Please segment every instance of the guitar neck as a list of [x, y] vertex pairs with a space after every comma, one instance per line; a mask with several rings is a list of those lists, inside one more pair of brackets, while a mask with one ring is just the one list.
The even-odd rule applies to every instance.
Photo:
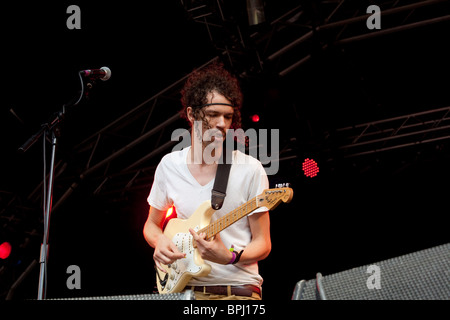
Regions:
[[223, 230], [239, 220], [258, 208], [256, 197], [254, 198], [225, 215], [214, 222], [209, 224], [208, 226], [198, 231], [198, 233], [205, 233], [207, 240], [211, 238]]

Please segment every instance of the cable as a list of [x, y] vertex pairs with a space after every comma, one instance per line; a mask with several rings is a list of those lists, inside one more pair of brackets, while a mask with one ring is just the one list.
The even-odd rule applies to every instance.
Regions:
[[78, 105], [82, 98], [83, 98], [84, 94], [84, 84], [82, 76], [82, 72], [81, 70], [78, 74], [80, 79], [81, 87], [81, 91], [80, 95], [78, 99], [73, 105], [74, 106]]
[[[47, 176], [46, 163], [46, 136], [48, 128], [47, 129], [43, 135], [43, 211], [44, 231], [44, 235], [48, 233], [47, 232], [46, 230], [48, 227], [46, 223], [46, 213], [47, 185], [47, 181], [46, 174]], [[44, 270], [43, 297], [47, 296], [46, 295], [47, 279], [46, 256], [47, 256], [45, 253], [44, 264]], [[42, 245], [41, 246], [41, 251], [44, 249]], [[48, 124], [45, 125], [48, 126]], [[41, 254], [42, 256], [42, 251]]]

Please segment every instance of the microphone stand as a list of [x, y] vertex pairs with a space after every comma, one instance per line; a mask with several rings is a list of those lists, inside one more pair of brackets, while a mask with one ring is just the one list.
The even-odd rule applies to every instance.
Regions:
[[[80, 94], [77, 100], [74, 99], [68, 103], [63, 105], [62, 110], [61, 110], [53, 115], [48, 122], [42, 124], [41, 129], [29, 138], [18, 150], [25, 153], [32, 145], [38, 141], [41, 136], [43, 136], [44, 173], [43, 194], [44, 224], [44, 231], [43, 240], [41, 246], [39, 264], [40, 262], [40, 268], [38, 292], [38, 301], [46, 298], [48, 248], [50, 216], [52, 208], [52, 202], [54, 179], [54, 168], [57, 140], [60, 134], [58, 127], [60, 123], [64, 120], [66, 113], [66, 108], [70, 107], [74, 107], [79, 104], [83, 97], [87, 96], [88, 92], [85, 90], [82, 76], [82, 72], [79, 73], [81, 88]], [[52, 148], [48, 181], [48, 185], [46, 188], [46, 150], [45, 148], [47, 137], [51, 135], [50, 140]], [[94, 85], [90, 82], [86, 85], [89, 90]]]

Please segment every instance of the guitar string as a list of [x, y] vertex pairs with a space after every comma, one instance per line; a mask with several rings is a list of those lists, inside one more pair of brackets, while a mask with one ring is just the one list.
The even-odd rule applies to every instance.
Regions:
[[[257, 200], [258, 196], [252, 199], [219, 219], [198, 231], [198, 233], [206, 233], [206, 239], [208, 240], [216, 234], [220, 232], [246, 215], [254, 210], [258, 207]], [[269, 199], [265, 198], [268, 205], [277, 199]], [[230, 222], [228, 221], [231, 216], [235, 218]], [[249, 205], [251, 206], [249, 212], [248, 209]], [[238, 214], [239, 210], [242, 213]]]
[[[257, 208], [256, 197], [248, 202], [237, 208], [226, 215], [220, 218], [206, 227], [200, 230], [199, 233], [206, 233], [206, 238], [208, 239], [212, 237], [232, 224], [239, 220], [246, 215]], [[231, 222], [229, 221], [231, 217]], [[250, 205], [250, 210], [249, 208]]]

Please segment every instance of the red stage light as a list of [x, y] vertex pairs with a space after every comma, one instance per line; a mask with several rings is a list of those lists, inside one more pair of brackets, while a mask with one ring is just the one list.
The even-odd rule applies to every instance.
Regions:
[[166, 212], [165, 220], [166, 219], [167, 219], [173, 214], [174, 208], [173, 206], [169, 208]]
[[11, 244], [7, 242], [3, 242], [0, 246], [0, 259], [4, 259], [8, 258], [11, 252]]
[[173, 206], [168, 209], [167, 209], [162, 229], [164, 230], [164, 229], [167, 224], [172, 218], [176, 218], [177, 217], [176, 208]]
[[259, 122], [260, 118], [259, 115], [255, 114], [251, 116], [251, 120], [254, 122]]
[[306, 158], [303, 163], [302, 166], [305, 176], [312, 178], [316, 176], [317, 176], [318, 172], [319, 172], [319, 168], [316, 162], [312, 159]]

